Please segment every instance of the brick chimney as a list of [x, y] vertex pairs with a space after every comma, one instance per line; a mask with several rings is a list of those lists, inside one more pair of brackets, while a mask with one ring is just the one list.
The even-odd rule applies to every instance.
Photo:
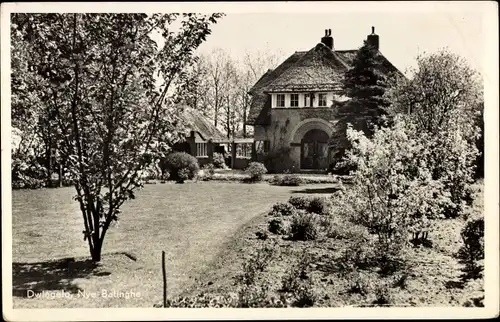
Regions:
[[324, 37], [321, 38], [321, 42], [324, 44], [332, 50], [333, 50], [334, 41], [332, 37], [331, 36], [331, 29], [325, 29], [325, 33]]
[[367, 43], [372, 46], [376, 48], [378, 51], [379, 47], [379, 37], [376, 33], [375, 35], [375, 27], [372, 26], [372, 33], [367, 36]]

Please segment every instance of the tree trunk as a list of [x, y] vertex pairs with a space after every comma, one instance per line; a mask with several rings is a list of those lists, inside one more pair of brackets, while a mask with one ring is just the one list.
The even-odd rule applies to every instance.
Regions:
[[92, 261], [96, 262], [100, 262], [101, 260], [102, 243], [98, 243], [98, 245], [94, 245], [94, 247], [91, 251], [91, 253]]
[[51, 174], [52, 170], [52, 160], [51, 141], [49, 137], [47, 152], [47, 187], [51, 188], [52, 186]]
[[243, 138], [245, 138], [247, 137], [246, 133], [246, 129], [247, 111], [247, 101], [248, 99], [247, 94], [242, 94], [246, 96], [244, 96], [243, 113], [243, 129], [242, 127], [243, 134]]
[[62, 168], [61, 161], [59, 161], [59, 180], [58, 184], [60, 188], [61, 187], [63, 186], [62, 173]]

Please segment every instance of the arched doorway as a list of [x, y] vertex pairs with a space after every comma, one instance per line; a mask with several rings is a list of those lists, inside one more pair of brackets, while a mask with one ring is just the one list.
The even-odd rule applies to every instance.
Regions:
[[324, 169], [328, 167], [328, 142], [329, 138], [328, 134], [324, 131], [319, 129], [313, 129], [306, 132], [301, 141], [301, 169]]

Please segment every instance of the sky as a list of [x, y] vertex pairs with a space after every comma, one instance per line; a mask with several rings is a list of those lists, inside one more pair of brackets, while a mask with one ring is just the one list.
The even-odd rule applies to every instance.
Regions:
[[222, 48], [237, 60], [247, 52], [254, 53], [264, 50], [273, 52], [282, 56], [281, 62], [294, 52], [308, 50], [315, 46], [323, 35], [325, 29], [331, 29], [335, 48], [341, 50], [359, 48], [373, 26], [380, 39], [380, 51], [399, 69], [403, 72], [407, 69], [416, 65], [415, 57], [420, 53], [427, 52], [432, 53], [446, 47], [451, 51], [465, 58], [473, 68], [480, 72], [484, 67], [482, 52], [484, 48], [482, 13], [464, 11], [441, 13], [431, 11], [417, 12], [394, 11], [390, 12], [333, 12], [323, 13], [307, 12], [303, 13], [291, 12], [229, 13], [216, 24], [212, 26], [212, 33], [200, 47], [197, 52], [207, 54], [217, 48]]

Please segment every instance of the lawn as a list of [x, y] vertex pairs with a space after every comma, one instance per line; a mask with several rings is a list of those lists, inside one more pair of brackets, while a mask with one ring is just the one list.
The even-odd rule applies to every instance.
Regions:
[[[162, 299], [161, 250], [167, 253], [168, 297], [176, 295], [196, 284], [201, 274], [209, 270], [220, 255], [232, 250], [232, 238], [262, 216], [276, 201], [285, 201], [293, 194], [311, 194], [332, 192], [332, 184], [291, 187], [272, 186], [266, 183], [248, 184], [217, 182], [200, 182], [181, 184], [149, 184], [137, 194], [137, 199], [125, 203], [119, 225], [110, 229], [106, 237], [102, 264], [96, 267], [88, 259], [88, 250], [83, 239], [82, 217], [77, 203], [71, 199], [75, 189], [69, 188], [13, 191], [12, 233], [13, 239], [13, 284], [14, 308], [44, 308], [67, 307], [89, 308], [100, 307], [151, 307]], [[43, 291], [63, 291], [70, 296], [61, 297], [28, 298], [28, 289], [39, 294]], [[113, 296], [103, 296], [102, 290]], [[125, 296], [117, 296], [118, 292]]]

